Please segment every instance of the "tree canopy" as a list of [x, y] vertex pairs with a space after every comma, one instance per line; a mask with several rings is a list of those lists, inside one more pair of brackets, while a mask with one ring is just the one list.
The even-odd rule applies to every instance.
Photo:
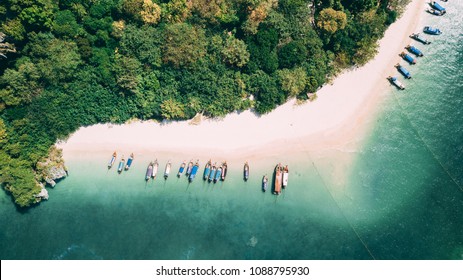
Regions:
[[306, 98], [308, 92], [314, 92], [342, 68], [363, 64], [375, 54], [377, 41], [400, 11], [402, 0], [377, 1], [373, 0], [146, 0], [3, 0], [0, 5], [0, 182], [19, 206], [28, 206], [37, 201], [35, 196], [40, 190], [40, 176], [36, 176], [37, 163], [43, 160], [57, 139], [64, 138], [81, 126], [104, 122], [122, 123], [132, 118], [161, 120], [191, 118], [200, 112], [212, 117], [221, 116], [236, 110], [252, 109], [261, 114], [267, 113], [291, 97]]

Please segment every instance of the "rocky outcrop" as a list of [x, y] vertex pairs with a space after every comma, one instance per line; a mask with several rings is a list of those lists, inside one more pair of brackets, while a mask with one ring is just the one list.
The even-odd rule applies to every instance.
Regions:
[[40, 192], [41, 193], [36, 194], [35, 196], [38, 201], [41, 201], [43, 199], [48, 200], [49, 197], [48, 192], [45, 188], [43, 184], [40, 184], [41, 188], [42, 188]]
[[53, 166], [49, 167], [47, 171], [47, 175], [44, 179], [44, 180], [49, 186], [53, 187], [56, 185], [56, 181], [61, 179], [67, 176], [67, 172], [64, 165], [60, 166]]
[[54, 147], [50, 150], [49, 157], [42, 161], [37, 164], [37, 174], [39, 182], [46, 182], [47, 185], [53, 187], [55, 186], [57, 181], [64, 178], [68, 175], [67, 170], [65, 166], [64, 161], [62, 158], [62, 151]]

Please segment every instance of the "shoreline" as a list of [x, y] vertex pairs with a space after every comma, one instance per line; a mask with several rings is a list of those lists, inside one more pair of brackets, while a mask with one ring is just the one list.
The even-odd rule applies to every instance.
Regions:
[[105, 153], [109, 156], [115, 149], [128, 155], [132, 151], [136, 154], [153, 153], [151, 154], [165, 153], [184, 154], [188, 157], [218, 157], [230, 160], [256, 158], [279, 155], [297, 154], [303, 152], [321, 153], [356, 149], [369, 130], [379, 110], [379, 105], [387, 96], [388, 83], [386, 77], [395, 72], [394, 65], [401, 60], [398, 55], [411, 40], [408, 36], [415, 31], [424, 11], [425, 2], [413, 0], [407, 6], [402, 16], [386, 30], [384, 37], [380, 39], [378, 53], [372, 60], [362, 67], [344, 72], [317, 92], [318, 99], [298, 106], [293, 98], [266, 115], [258, 116], [249, 110], [238, 113], [232, 113], [220, 120], [210, 119], [202, 120], [199, 125], [191, 125], [189, 120], [158, 123], [153, 121], [136, 121], [120, 125], [108, 124], [99, 124], [80, 128], [65, 141], [58, 142], [57, 146], [63, 149], [64, 160], [83, 154]]

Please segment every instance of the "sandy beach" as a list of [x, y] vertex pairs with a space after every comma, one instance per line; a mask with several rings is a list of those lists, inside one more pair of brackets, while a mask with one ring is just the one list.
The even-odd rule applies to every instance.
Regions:
[[109, 155], [115, 150], [127, 153], [181, 153], [211, 157], [218, 156], [229, 159], [247, 158], [290, 153], [329, 151], [347, 149], [354, 149], [369, 130], [379, 110], [379, 105], [387, 96], [387, 90], [390, 86], [385, 77], [391, 75], [398, 75], [393, 65], [402, 60], [398, 55], [411, 40], [408, 36], [420, 29], [419, 23], [424, 11], [424, 1], [414, 0], [408, 6], [402, 17], [389, 27], [384, 36], [379, 42], [380, 48], [374, 59], [361, 68], [347, 71], [336, 78], [331, 85], [326, 85], [317, 92], [318, 98], [313, 102], [297, 105], [293, 99], [268, 114], [258, 117], [251, 111], [230, 114], [219, 120], [204, 119], [199, 125], [191, 125], [189, 121], [182, 121], [159, 123], [151, 121], [135, 121], [124, 125], [102, 124], [81, 128], [64, 141], [57, 145], [63, 150], [65, 160], [77, 154], [105, 153]]

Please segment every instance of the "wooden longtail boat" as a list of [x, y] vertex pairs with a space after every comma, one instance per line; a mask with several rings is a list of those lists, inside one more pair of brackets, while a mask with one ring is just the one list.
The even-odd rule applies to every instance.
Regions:
[[278, 195], [281, 193], [282, 183], [282, 168], [280, 162], [275, 168], [275, 179], [274, 190], [274, 194]]
[[410, 79], [411, 79], [411, 75], [409, 71], [399, 63], [394, 66], [398, 69], [398, 70], [405, 78]]
[[193, 162], [191, 159], [186, 169], [186, 176], [188, 177], [190, 174], [192, 170], [193, 166]]
[[414, 54], [419, 57], [422, 57], [423, 55], [423, 54], [419, 49], [412, 45], [407, 45], [405, 48], [410, 52]]
[[157, 159], [156, 159], [153, 165], [153, 171], [151, 176], [153, 179], [156, 178], [158, 170], [159, 165]]
[[215, 183], [221, 179], [222, 170], [222, 166], [220, 166], [219, 168], [218, 166], [213, 182], [214, 180], [214, 184]]
[[411, 56], [410, 55], [405, 53], [406, 52], [401, 52], [399, 56], [401, 57], [410, 64], [416, 64], [416, 59], [415, 59]]
[[153, 162], [150, 162], [147, 168], [147, 170], [145, 176], [145, 180], [147, 181], [151, 178], [153, 171]]
[[119, 161], [118, 169], [118, 173], [121, 173], [123, 170], [125, 162], [124, 156], [122, 156], [122, 158], [120, 162]]
[[283, 170], [282, 182], [282, 186], [284, 190], [288, 184], [289, 170], [287, 165], [286, 165]]
[[171, 164], [170, 159], [166, 165], [164, 175], [164, 179], [167, 179], [169, 175], [171, 168]]
[[134, 154], [132, 153], [131, 153], [127, 161], [127, 164], [125, 166], [125, 170], [128, 171], [132, 164], [134, 158]]
[[206, 164], [203, 175], [203, 180], [207, 181], [209, 177], [211, 172], [211, 160], [209, 160]]
[[262, 181], [262, 191], [265, 192], [267, 188], [268, 184], [268, 179], [267, 175], [264, 175]]
[[227, 162], [225, 161], [222, 165], [222, 171], [221, 180], [224, 181], [226, 177], [227, 173], [228, 165], [227, 167]]
[[441, 12], [435, 9], [430, 8], [429, 7], [426, 11], [431, 14], [437, 16], [442, 16], [446, 13], [445, 12]]
[[446, 13], [446, 9], [438, 3], [436, 1], [432, 1], [428, 4], [430, 4], [430, 6], [442, 14], [445, 14]]
[[410, 38], [415, 39], [417, 41], [422, 43], [426, 45], [431, 44], [431, 42], [422, 37], [421, 37], [419, 33], [414, 33], [410, 35]]
[[395, 85], [398, 89], [403, 90], [405, 89], [405, 87], [397, 78], [397, 77], [388, 76], [390, 77], [386, 78], [389, 80], [391, 84]]
[[179, 179], [181, 175], [184, 171], [186, 166], [186, 161], [182, 161], [184, 162], [182, 163], [177, 174], [177, 176]]
[[189, 182], [192, 182], [196, 175], [199, 168], [199, 159], [192, 168], [191, 171], [191, 172], [189, 176]]
[[108, 169], [110, 169], [114, 164], [117, 157], [117, 155], [116, 151], [115, 151], [112, 156], [108, 164]]
[[244, 181], [247, 181], [249, 178], [249, 166], [248, 162], [245, 162], [243, 172]]
[[208, 180], [208, 182], [212, 182], [214, 178], [217, 171], [217, 163], [214, 163], [211, 168], [210, 174]]
[[439, 35], [443, 33], [437, 28], [434, 28], [429, 26], [425, 26], [423, 30], [423, 32], [431, 35]]

